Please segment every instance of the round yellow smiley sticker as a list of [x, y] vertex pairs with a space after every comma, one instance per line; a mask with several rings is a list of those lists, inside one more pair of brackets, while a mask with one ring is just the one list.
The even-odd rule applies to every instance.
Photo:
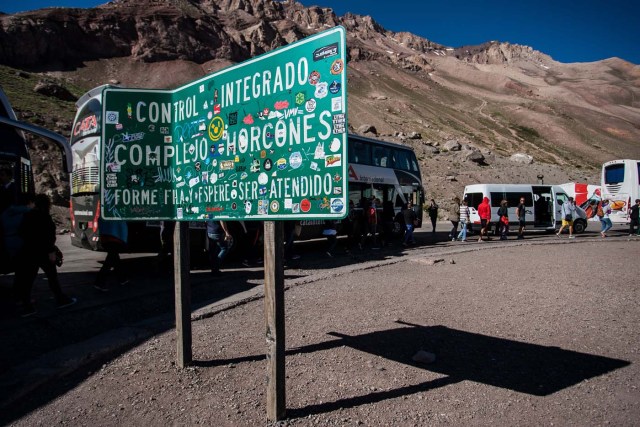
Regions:
[[208, 132], [209, 136], [212, 141], [218, 141], [223, 136], [225, 126], [224, 121], [220, 116], [215, 116], [211, 121], [208, 128]]

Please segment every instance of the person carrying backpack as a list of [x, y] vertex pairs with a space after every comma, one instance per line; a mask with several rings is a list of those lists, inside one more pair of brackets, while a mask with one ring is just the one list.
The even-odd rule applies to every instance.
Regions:
[[562, 224], [560, 230], [555, 234], [559, 238], [566, 225], [569, 229], [569, 238], [572, 239], [576, 237], [573, 234], [573, 219], [575, 216], [576, 209], [575, 204], [573, 197], [569, 197], [568, 201], [563, 204], [561, 209], [562, 215]]

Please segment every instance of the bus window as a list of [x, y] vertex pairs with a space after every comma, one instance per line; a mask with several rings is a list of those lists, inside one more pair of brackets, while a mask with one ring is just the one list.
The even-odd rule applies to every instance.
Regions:
[[533, 206], [533, 201], [531, 193], [508, 192], [505, 192], [506, 198], [509, 207], [516, 208], [520, 203], [520, 198], [524, 196], [525, 202], [525, 206], [529, 206], [529, 207]]
[[384, 200], [384, 192], [386, 187], [389, 187], [385, 185], [374, 185], [373, 188], [373, 196], [376, 198], [382, 200], [380, 201]]
[[465, 196], [468, 202], [468, 206], [471, 207], [478, 209], [476, 208], [479, 206], [482, 201], [483, 197], [483, 193], [469, 193], [465, 195]]
[[389, 167], [390, 161], [390, 148], [383, 146], [373, 146], [373, 155], [372, 157], [374, 166]]
[[398, 169], [405, 170], [411, 170], [410, 165], [410, 152], [403, 150], [396, 150], [394, 153], [395, 158], [394, 161], [394, 167]]
[[503, 193], [501, 192], [491, 192], [490, 194], [491, 202], [491, 206], [494, 207], [500, 207], [500, 203], [503, 198]]
[[353, 201], [354, 205], [358, 206], [363, 196], [363, 188], [369, 187], [364, 184], [360, 183], [351, 183], [349, 186], [349, 201]]
[[419, 169], [415, 153], [414, 154], [412, 151], [410, 161], [411, 159], [411, 170], [414, 172], [419, 172]]
[[349, 162], [366, 165], [372, 165], [371, 156], [371, 145], [361, 141], [353, 140], [349, 141], [348, 150], [348, 154]]
[[83, 193], [97, 193], [99, 185], [99, 137], [90, 137], [81, 140], [77, 140], [72, 146], [73, 163], [71, 195], [77, 195]]
[[615, 164], [606, 167], [604, 172], [604, 176], [605, 184], [617, 184], [624, 181], [625, 164]]
[[71, 146], [78, 140], [91, 135], [99, 135], [101, 129], [100, 127], [102, 110], [101, 103], [96, 99], [92, 99], [87, 103], [77, 115], [71, 135]]

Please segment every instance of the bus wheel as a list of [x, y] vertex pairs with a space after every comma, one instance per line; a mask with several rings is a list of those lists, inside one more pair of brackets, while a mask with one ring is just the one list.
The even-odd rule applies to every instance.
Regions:
[[580, 219], [575, 221], [574, 220], [573, 229], [574, 233], [579, 234], [583, 233], [585, 231], [586, 227], [586, 223], [584, 220]]

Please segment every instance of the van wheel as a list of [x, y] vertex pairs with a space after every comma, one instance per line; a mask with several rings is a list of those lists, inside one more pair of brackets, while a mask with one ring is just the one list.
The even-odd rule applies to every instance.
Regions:
[[586, 227], [586, 221], [585, 221], [581, 219], [579, 220], [574, 221], [573, 228], [574, 233], [579, 234], [583, 233], [585, 231]]

